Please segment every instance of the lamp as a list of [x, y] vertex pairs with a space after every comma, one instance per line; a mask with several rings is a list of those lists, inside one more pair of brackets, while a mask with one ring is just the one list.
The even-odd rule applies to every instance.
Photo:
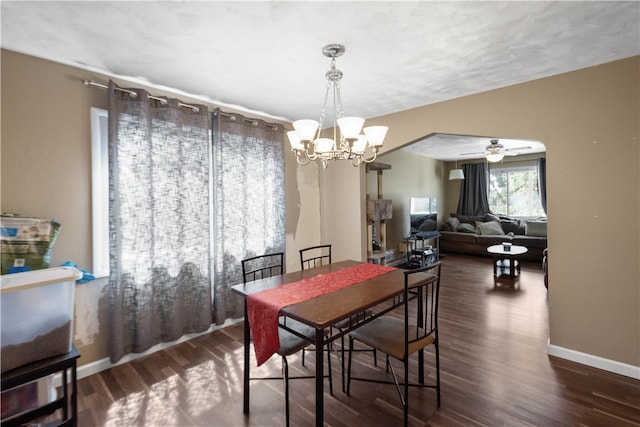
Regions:
[[458, 169], [457, 164], [457, 160], [456, 158], [455, 165], [455, 169], [450, 170], [449, 179], [450, 180], [463, 180], [464, 178], [464, 173], [462, 169]]
[[449, 180], [463, 180], [464, 178], [464, 174], [462, 169], [452, 169], [450, 172], [449, 176]]
[[[316, 159], [321, 160], [324, 168], [328, 166], [328, 160], [351, 160], [353, 166], [358, 167], [362, 162], [369, 163], [374, 161], [386, 135], [388, 127], [384, 126], [373, 126], [362, 128], [365, 119], [357, 117], [344, 117], [340, 93], [340, 81], [343, 75], [341, 71], [335, 68], [335, 59], [345, 53], [345, 47], [340, 44], [329, 44], [322, 49], [323, 54], [331, 59], [330, 69], [326, 74], [327, 82], [323, 107], [319, 121], [307, 119], [298, 120], [293, 122], [294, 131], [286, 132], [292, 149], [291, 150], [295, 153], [297, 164], [305, 165]], [[334, 115], [333, 132], [333, 138], [320, 137], [325, 119], [327, 102], [330, 89], [332, 94]], [[368, 146], [373, 154], [368, 159], [365, 153]]]

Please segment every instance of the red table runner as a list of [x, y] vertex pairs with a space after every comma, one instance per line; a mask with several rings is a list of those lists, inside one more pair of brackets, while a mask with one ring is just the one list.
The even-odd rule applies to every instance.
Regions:
[[258, 366], [268, 360], [279, 348], [278, 321], [280, 309], [284, 307], [344, 288], [396, 269], [392, 267], [365, 263], [327, 274], [320, 274], [316, 276], [253, 294], [247, 296], [247, 310]]

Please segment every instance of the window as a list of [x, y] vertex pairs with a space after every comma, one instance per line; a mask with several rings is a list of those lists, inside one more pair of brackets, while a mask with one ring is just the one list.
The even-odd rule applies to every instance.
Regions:
[[108, 157], [108, 111], [103, 109], [91, 108], [92, 152], [92, 242], [93, 261], [92, 272], [96, 278], [109, 276], [109, 180]]
[[545, 216], [541, 203], [538, 185], [537, 168], [534, 166], [525, 166], [521, 167], [507, 167], [490, 169], [489, 205], [492, 212], [499, 215], [503, 215], [511, 217], [536, 217]]

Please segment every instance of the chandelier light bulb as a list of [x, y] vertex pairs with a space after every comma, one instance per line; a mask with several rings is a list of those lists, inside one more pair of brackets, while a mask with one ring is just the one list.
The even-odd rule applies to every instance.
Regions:
[[341, 132], [343, 137], [348, 140], [353, 140], [357, 139], [362, 129], [365, 120], [363, 118], [355, 117], [344, 117], [337, 120]]
[[302, 141], [310, 141], [314, 140], [317, 131], [319, 126], [319, 122], [309, 119], [301, 119], [293, 122], [293, 126], [298, 135], [299, 139]]
[[291, 147], [292, 150], [303, 150], [304, 146], [301, 141], [299, 136], [298, 135], [297, 131], [293, 130], [292, 131], [288, 131], [287, 134]]
[[367, 144], [367, 137], [364, 135], [359, 135], [357, 139], [353, 144], [352, 149], [353, 152], [357, 154], [363, 154], [366, 148]]
[[315, 151], [318, 153], [326, 153], [332, 151], [334, 144], [334, 140], [329, 138], [320, 138], [315, 141]]
[[371, 126], [363, 129], [364, 132], [371, 147], [378, 147], [382, 146], [385, 137], [388, 130], [388, 126]]

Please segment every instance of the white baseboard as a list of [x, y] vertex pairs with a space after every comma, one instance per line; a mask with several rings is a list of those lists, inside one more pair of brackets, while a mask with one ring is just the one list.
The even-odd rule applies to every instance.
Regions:
[[582, 364], [600, 369], [617, 374], [640, 380], [640, 367], [619, 362], [565, 348], [554, 345], [548, 344], [547, 348], [547, 352], [549, 355], [576, 362]]
[[[242, 318], [237, 319], [228, 319], [221, 325], [211, 325], [209, 329], [203, 332], [184, 335], [177, 340], [171, 342], [163, 343], [154, 346], [148, 350], [142, 353], [131, 353], [126, 355], [116, 363], [112, 363], [108, 357], [77, 367], [77, 379], [81, 379], [111, 368], [134, 360], [192, 339], [212, 332], [234, 324], [244, 319]], [[59, 374], [53, 376], [53, 384], [55, 388], [61, 385], [61, 375]]]

